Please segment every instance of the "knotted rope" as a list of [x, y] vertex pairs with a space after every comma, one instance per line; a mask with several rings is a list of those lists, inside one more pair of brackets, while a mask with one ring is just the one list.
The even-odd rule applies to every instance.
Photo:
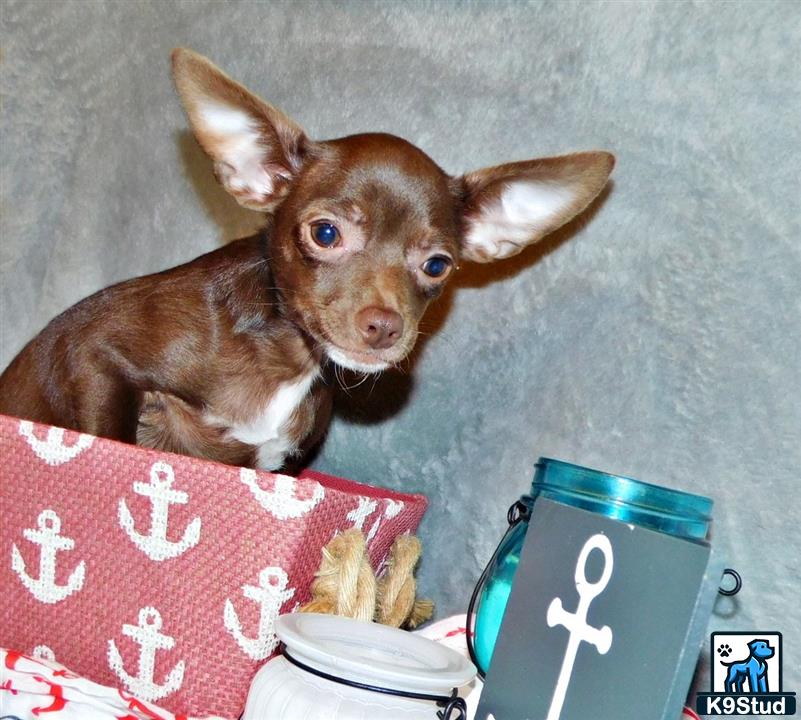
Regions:
[[386, 571], [378, 582], [370, 565], [363, 533], [357, 529], [351, 529], [335, 536], [323, 550], [323, 557], [311, 588], [312, 600], [301, 608], [299, 612], [313, 612], [340, 615], [366, 621], [374, 621], [395, 627], [415, 627], [433, 615], [433, 603], [429, 600], [416, 600], [416, 583], [413, 573], [420, 556], [422, 547], [418, 538], [407, 534], [397, 537], [391, 549]]
[[311, 587], [312, 601], [301, 608], [301, 612], [313, 612], [339, 615], [365, 621], [372, 620], [375, 612], [376, 594], [376, 580], [367, 555], [364, 537], [359, 529], [351, 529], [337, 535], [323, 548], [321, 566], [315, 574], [315, 579]]
[[378, 582], [377, 590], [376, 621], [394, 627], [406, 626], [413, 628], [433, 616], [433, 601], [416, 599], [416, 581], [413, 573], [421, 555], [422, 547], [420, 540], [414, 536], [405, 534], [397, 537], [390, 551], [387, 571]]

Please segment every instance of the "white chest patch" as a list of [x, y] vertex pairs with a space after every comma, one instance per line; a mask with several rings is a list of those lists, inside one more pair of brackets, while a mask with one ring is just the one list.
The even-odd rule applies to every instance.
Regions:
[[275, 470], [282, 466], [287, 455], [296, 449], [294, 441], [288, 437], [287, 424], [294, 412], [307, 395], [313, 382], [318, 377], [318, 372], [314, 371], [295, 380], [281, 385], [261, 413], [246, 423], [232, 425], [228, 434], [234, 439], [247, 444], [257, 446], [257, 464], [260, 469]]

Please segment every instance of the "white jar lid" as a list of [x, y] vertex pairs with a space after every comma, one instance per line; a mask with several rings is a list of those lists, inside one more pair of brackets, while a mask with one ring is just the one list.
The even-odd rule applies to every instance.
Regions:
[[310, 613], [298, 613], [279, 616], [275, 623], [275, 632], [293, 658], [314, 669], [341, 679], [400, 691], [430, 694], [449, 695], [452, 688], [468, 684], [477, 673], [473, 664], [456, 652], [434, 641], [388, 626], [336, 616]]

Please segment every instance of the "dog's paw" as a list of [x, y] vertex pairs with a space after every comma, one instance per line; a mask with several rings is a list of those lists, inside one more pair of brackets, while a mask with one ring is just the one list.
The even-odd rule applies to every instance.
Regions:
[[732, 648], [727, 644], [722, 644], [716, 649], [719, 655], [724, 658], [731, 656]]

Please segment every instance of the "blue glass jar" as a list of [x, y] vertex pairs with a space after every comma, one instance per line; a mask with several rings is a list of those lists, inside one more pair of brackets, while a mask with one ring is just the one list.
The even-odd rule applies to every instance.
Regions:
[[537, 497], [541, 497], [694, 542], [706, 543], [711, 521], [712, 499], [670, 489], [548, 458], [540, 458], [537, 462], [530, 495], [524, 495], [510, 510], [510, 527], [479, 581], [471, 606], [477, 597], [473, 660], [480, 670], [486, 670], [489, 664], [511, 590], [529, 524], [528, 519]]

